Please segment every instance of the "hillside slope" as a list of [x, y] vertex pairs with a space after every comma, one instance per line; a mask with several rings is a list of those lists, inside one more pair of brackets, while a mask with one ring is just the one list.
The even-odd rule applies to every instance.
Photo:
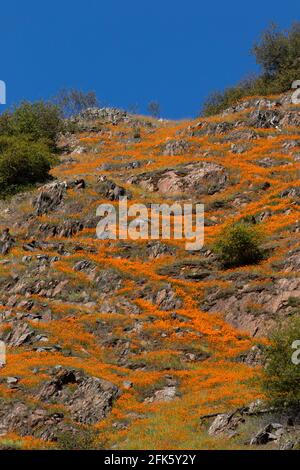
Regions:
[[[0, 442], [4, 448], [76, 448], [163, 449], [244, 448], [261, 423], [249, 423], [237, 433], [213, 431], [201, 417], [235, 410], [263, 397], [255, 380], [261, 368], [260, 350], [271, 328], [280, 320], [299, 314], [300, 272], [299, 172], [300, 164], [300, 108], [290, 104], [290, 96], [254, 98], [216, 117], [176, 123], [135, 117], [119, 112], [88, 112], [78, 118], [83, 132], [61, 137], [62, 161], [53, 171], [54, 181], [30, 193], [19, 194], [10, 201], [0, 201], [0, 252], [0, 310], [1, 338], [7, 345], [7, 364], [0, 369]], [[133, 202], [201, 202], [205, 204], [205, 247], [199, 252], [186, 252], [184, 240], [166, 241], [98, 240], [96, 234], [96, 209], [102, 201], [118, 205], [118, 199], [124, 194]], [[268, 257], [258, 265], [224, 270], [209, 246], [226, 222], [245, 218], [266, 228]]]

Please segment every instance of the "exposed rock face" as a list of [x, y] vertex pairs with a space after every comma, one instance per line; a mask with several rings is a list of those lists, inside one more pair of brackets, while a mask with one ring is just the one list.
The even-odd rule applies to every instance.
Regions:
[[147, 300], [151, 301], [154, 304], [158, 306], [160, 310], [168, 311], [177, 309], [181, 308], [182, 304], [181, 300], [176, 293], [172, 288], [170, 284], [168, 284], [155, 292], [154, 292], [147, 286], [137, 293]]
[[266, 285], [262, 284], [237, 286], [233, 291], [217, 290], [213, 293], [207, 295], [205, 302], [205, 309], [216, 312], [223, 312], [227, 321], [236, 327], [256, 335], [264, 332], [266, 327], [270, 328], [275, 325], [277, 319], [286, 316], [291, 309], [289, 305], [289, 299], [294, 297], [297, 298], [300, 296], [300, 282], [299, 278], [281, 278]]
[[105, 298], [104, 297], [103, 301], [99, 307], [102, 313], [125, 314], [129, 315], [130, 314], [140, 314], [141, 312], [140, 308], [132, 302], [125, 297], [120, 295], [119, 295], [109, 299]]
[[99, 290], [100, 294], [107, 294], [116, 291], [120, 289], [122, 285], [122, 279], [119, 274], [118, 275], [115, 271], [107, 269], [109, 270], [103, 270], [95, 274], [94, 281], [97, 286]]
[[140, 174], [131, 178], [130, 182], [134, 184], [138, 184], [149, 191], [157, 191], [163, 194], [190, 193], [197, 195], [206, 194], [213, 194], [222, 190], [227, 185], [228, 177], [226, 170], [219, 165], [208, 162], [199, 162], [201, 163], [190, 164], [179, 167], [173, 169], [158, 171], [154, 173], [146, 173]]
[[288, 126], [298, 127], [300, 124], [300, 115], [299, 111], [297, 112], [293, 112], [285, 113], [280, 123], [281, 126], [284, 127], [290, 127]]
[[92, 377], [85, 380], [81, 383], [72, 397], [67, 403], [69, 407], [74, 420], [86, 424], [92, 424], [102, 419], [104, 419], [111, 410], [114, 401], [119, 395], [119, 390], [116, 386], [109, 382], [99, 378]]
[[284, 198], [286, 197], [295, 198], [299, 198], [300, 196], [300, 187], [290, 187], [292, 188], [285, 189], [285, 190], [281, 192], [280, 197]]
[[15, 346], [16, 347], [21, 346], [25, 343], [31, 342], [35, 333], [33, 329], [26, 323], [20, 322], [18, 322], [8, 335], [5, 338], [6, 343], [11, 346]]
[[294, 149], [300, 147], [300, 141], [298, 140], [291, 140], [287, 141], [282, 144], [282, 148], [286, 150], [289, 150]]
[[169, 140], [166, 144], [164, 150], [164, 155], [176, 156], [177, 155], [182, 155], [187, 151], [189, 147], [189, 143], [185, 140], [183, 139], [179, 139], [181, 140]]
[[300, 270], [300, 248], [296, 248], [295, 250], [291, 250], [287, 255], [286, 259], [284, 260], [280, 263], [280, 267], [283, 268], [284, 271], [289, 272], [296, 272]]
[[[279, 449], [284, 450], [291, 449], [297, 446], [299, 442], [300, 425], [299, 418], [299, 411], [292, 408], [288, 408], [284, 411], [268, 407], [260, 400], [258, 400], [242, 408], [234, 410], [228, 413], [205, 415], [201, 417], [201, 425], [206, 424], [208, 435], [226, 437], [232, 439], [237, 435], [240, 439], [243, 435], [247, 445], [255, 446], [259, 447], [272, 444], [272, 449]], [[257, 432], [252, 431], [257, 428]]]
[[233, 141], [235, 132], [244, 134], [244, 140], [250, 140], [254, 138], [256, 133], [251, 129], [239, 130], [238, 128], [249, 126], [250, 127], [266, 129], [279, 129], [289, 127], [297, 127], [300, 123], [300, 115], [299, 111], [287, 111], [284, 106], [291, 103], [291, 97], [286, 95], [278, 100], [260, 99], [254, 98], [246, 101], [242, 101], [224, 111], [222, 115], [225, 119], [228, 114], [245, 112], [242, 119], [238, 119], [234, 122], [223, 120], [225, 121], [212, 122], [203, 120], [188, 128], [188, 135], [192, 136], [211, 135], [221, 135], [228, 134], [224, 136], [226, 140]]
[[152, 397], [146, 399], [145, 402], [147, 403], [151, 403], [168, 402], [173, 401], [176, 396], [176, 387], [174, 386], [167, 386], [160, 390], [157, 390]]
[[236, 129], [232, 131], [229, 134], [224, 137], [224, 140], [228, 142], [248, 141], [250, 141], [258, 138], [258, 134], [253, 130], [247, 129], [244, 130]]
[[231, 149], [232, 153], [240, 155], [239, 154], [245, 153], [248, 148], [248, 146], [247, 144], [239, 143], [232, 143], [231, 145]]
[[155, 301], [155, 302], [159, 307], [162, 310], [172, 310], [180, 308], [182, 304], [181, 300], [177, 297], [175, 292], [174, 292], [170, 286], [168, 286], [164, 289], [160, 290], [157, 294]]
[[[69, 370], [58, 368], [54, 378], [43, 385], [35, 397], [42, 402], [60, 403], [65, 405], [75, 423], [93, 424], [105, 418], [111, 410], [114, 402], [120, 394], [119, 388], [107, 381], [94, 377], [89, 377], [74, 370]], [[56, 441], [59, 435], [70, 432], [75, 436], [78, 432], [76, 425], [65, 421], [65, 417], [63, 413], [51, 413], [41, 406], [35, 409], [20, 401], [14, 402], [1, 402], [0, 413], [0, 434], [4, 435], [10, 432], [16, 432], [22, 436], [31, 435], [46, 440], [51, 440]]]
[[101, 121], [114, 124], [115, 125], [121, 122], [128, 121], [129, 117], [126, 112], [116, 108], [99, 108], [95, 107], [93, 108], [89, 108], [83, 111], [78, 115], [70, 119], [74, 122], [78, 122], [80, 123], [86, 121]]
[[234, 129], [234, 124], [230, 122], [226, 121], [222, 122], [210, 122], [200, 121], [194, 125], [189, 127], [188, 130], [188, 135], [192, 137], [196, 136], [209, 135], [214, 135], [218, 134], [223, 135], [229, 132]]
[[45, 214], [53, 210], [62, 202], [66, 186], [64, 183], [56, 183], [56, 182], [49, 185], [45, 186], [36, 199], [33, 200], [33, 206], [35, 209], [36, 215], [40, 215]]
[[84, 222], [78, 221], [67, 220], [60, 225], [50, 224], [39, 224], [38, 231], [42, 233], [46, 236], [57, 236], [61, 238], [69, 238], [75, 235], [79, 232], [83, 230], [84, 226]]
[[244, 100], [229, 108], [225, 110], [225, 111], [221, 114], [225, 116], [229, 114], [236, 113], [247, 110], [249, 108], [256, 108], [260, 109], [262, 108], [266, 108], [268, 109], [277, 107], [282, 105], [288, 97], [284, 97], [284, 98], [277, 100], [278, 99], [256, 98], [251, 98], [248, 100]]
[[230, 435], [234, 434], [237, 428], [240, 423], [245, 422], [241, 414], [234, 411], [233, 413], [220, 414], [216, 417], [211, 425], [208, 430], [208, 435], [216, 435], [225, 433]]
[[266, 444], [271, 441], [275, 441], [277, 440], [283, 435], [284, 431], [282, 424], [278, 423], [270, 423], [261, 430], [251, 439], [250, 444], [251, 445], [261, 445]]
[[4, 435], [10, 432], [17, 432], [19, 435], [24, 436], [33, 435], [42, 439], [55, 441], [59, 433], [68, 431], [72, 429], [72, 427], [63, 423], [64, 415], [61, 413], [48, 413], [45, 409], [39, 408], [32, 410], [29, 406], [22, 402], [8, 403], [2, 401], [0, 409], [0, 435]]
[[266, 360], [265, 357], [264, 351], [261, 345], [254, 345], [249, 351], [241, 355], [239, 359], [240, 361], [245, 363], [253, 367], [258, 366], [262, 366], [264, 365]]
[[109, 180], [104, 176], [102, 176], [99, 180], [99, 182], [96, 188], [96, 190], [99, 194], [108, 199], [112, 201], [117, 200], [119, 200], [126, 196], [127, 198], [131, 198], [131, 193], [120, 186]]
[[282, 117], [282, 113], [276, 110], [254, 110], [250, 115], [250, 122], [249, 124], [254, 127], [261, 128], [270, 128], [274, 127], [274, 128], [278, 127], [281, 121]]
[[147, 246], [148, 255], [150, 259], [154, 259], [159, 258], [164, 255], [174, 255], [174, 253], [175, 249], [167, 245], [162, 243], [159, 241], [150, 241]]
[[8, 228], [6, 229], [4, 229], [0, 237], [0, 252], [3, 256], [4, 255], [8, 254], [11, 249], [15, 244], [15, 240], [14, 239], [10, 234], [10, 232]]
[[[65, 404], [69, 410], [74, 421], [86, 424], [93, 424], [105, 418], [110, 411], [116, 398], [120, 395], [119, 389], [113, 384], [100, 378], [83, 376], [79, 373], [73, 370], [63, 370], [59, 371], [55, 377], [50, 381], [45, 383], [38, 394], [38, 398], [43, 401], [48, 401]], [[74, 385], [76, 389], [71, 392], [67, 385]]]
[[[99, 170], [103, 171], [122, 170], [134, 170], [140, 168], [140, 167], [148, 164], [151, 163], [151, 159], [150, 161], [141, 161], [138, 160], [134, 161], [114, 162], [109, 162], [102, 164], [99, 168]], [[123, 158], [126, 159], [126, 157]]]
[[257, 161], [257, 164], [262, 167], [266, 168], [270, 168], [274, 167], [288, 164], [289, 162], [285, 160], [281, 159], [273, 159], [269, 157], [266, 157], [262, 159]]

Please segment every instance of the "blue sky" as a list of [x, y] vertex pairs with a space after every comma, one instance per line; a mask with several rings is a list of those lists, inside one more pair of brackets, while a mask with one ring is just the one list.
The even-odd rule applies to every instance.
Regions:
[[61, 88], [77, 88], [85, 91], [95, 90], [102, 104], [127, 108], [137, 103], [140, 112], [145, 112], [149, 101], [156, 100], [160, 102], [163, 116], [170, 118], [182, 118], [195, 115], [207, 93], [235, 83], [257, 67], [248, 51], [260, 33], [272, 20], [286, 29], [292, 21], [300, 20], [299, 0], [253, 0], [249, 2], [230, 0], [223, 1], [179, 0], [50, 0], [33, 0], [21, 1], [11, 0], [0, 4], [0, 79], [6, 81], [8, 106], [23, 99], [33, 100], [52, 96]]

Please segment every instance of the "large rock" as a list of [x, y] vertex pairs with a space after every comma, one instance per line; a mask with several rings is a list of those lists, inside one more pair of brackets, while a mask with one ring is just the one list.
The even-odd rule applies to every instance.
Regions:
[[147, 285], [135, 294], [134, 294], [147, 300], [158, 306], [159, 309], [165, 311], [176, 310], [181, 308], [183, 304], [181, 299], [177, 295], [175, 291], [170, 284], [165, 284], [158, 290], [152, 290], [150, 286]]
[[250, 444], [251, 445], [262, 445], [266, 444], [271, 441], [275, 441], [279, 439], [284, 433], [284, 429], [281, 423], [270, 423], [261, 430], [251, 439]]
[[213, 289], [212, 292], [207, 294], [203, 307], [206, 310], [213, 312], [223, 313], [226, 320], [234, 326], [242, 330], [247, 331], [254, 335], [261, 335], [266, 333], [270, 328], [274, 327], [279, 318], [283, 318], [288, 316], [291, 309], [289, 302], [289, 298], [298, 298], [300, 295], [300, 278], [296, 278], [283, 277], [285, 278], [274, 279], [272, 283], [264, 284], [255, 284], [247, 283], [241, 284], [237, 283], [230, 289]]
[[35, 334], [34, 330], [30, 327], [28, 323], [24, 323], [20, 321], [15, 324], [11, 330], [7, 335], [5, 338], [5, 341], [7, 345], [17, 347], [22, 346], [22, 345], [31, 343]]
[[281, 100], [276, 99], [260, 98], [255, 98], [255, 97], [247, 100], [243, 100], [239, 101], [239, 102], [223, 111], [222, 115], [226, 115], [234, 113], [242, 112], [250, 108], [262, 109], [267, 108], [265, 109], [270, 109], [279, 106], [285, 102], [284, 98], [279, 99]]
[[75, 235], [79, 232], [83, 230], [85, 226], [85, 222], [83, 221], [69, 219], [71, 220], [66, 220], [60, 224], [48, 223], [39, 224], [37, 228], [37, 232], [44, 236], [48, 237], [52, 237], [56, 236], [62, 238], [70, 238]]
[[290, 127], [294, 126], [295, 127], [299, 127], [300, 125], [300, 115], [299, 111], [295, 112], [296, 111], [286, 112], [280, 123], [281, 126], [284, 127]]
[[155, 391], [154, 395], [145, 399], [144, 402], [147, 403], [153, 403], [168, 402], [173, 401], [176, 397], [177, 392], [176, 387], [177, 386], [167, 386], [159, 390]]
[[117, 386], [103, 379], [95, 377], [89, 377], [74, 370], [60, 369], [54, 378], [43, 385], [38, 393], [37, 398], [43, 401], [49, 401], [56, 403], [62, 403], [68, 408], [74, 421], [86, 424], [93, 424], [105, 418], [111, 410], [114, 401], [121, 394]]
[[279, 127], [280, 122], [282, 118], [282, 113], [277, 110], [263, 110], [257, 109], [259, 110], [254, 110], [250, 115], [250, 120], [249, 125], [258, 128], [275, 128]]
[[119, 200], [125, 197], [129, 199], [131, 198], [131, 193], [127, 190], [108, 179], [103, 175], [99, 178], [96, 188], [97, 193], [103, 197], [112, 201], [117, 200]]
[[63, 425], [62, 421], [65, 415], [56, 412], [52, 413], [44, 409], [40, 408], [33, 409], [23, 402], [19, 401], [13, 402], [4, 402], [2, 399], [0, 409], [0, 435], [4, 435], [8, 433], [15, 432], [22, 436], [26, 436], [30, 435], [47, 440], [57, 440], [57, 434], [70, 429], [70, 426]]
[[68, 404], [72, 416], [75, 421], [87, 424], [92, 424], [105, 418], [111, 410], [114, 401], [119, 395], [119, 389], [112, 383], [102, 379], [94, 377], [83, 380], [67, 404]]
[[186, 193], [189, 197], [192, 193], [197, 196], [205, 194], [214, 194], [224, 189], [228, 181], [228, 175], [224, 167], [210, 162], [198, 162], [169, 169], [165, 169], [150, 173], [144, 173], [131, 177], [129, 181], [131, 183], [137, 184], [149, 191], [157, 191], [163, 194], [169, 194]]
[[43, 188], [36, 198], [33, 199], [32, 203], [35, 210], [36, 215], [40, 215], [45, 214], [57, 208], [61, 203], [63, 199], [66, 188], [66, 183], [55, 183], [57, 182], [44, 186]]
[[107, 107], [103, 108], [91, 107], [93, 108], [88, 108], [83, 111], [79, 114], [71, 119], [72, 122], [81, 123], [85, 121], [100, 121], [108, 123], [111, 123], [115, 125], [121, 122], [126, 122], [129, 120], [129, 116], [126, 112], [116, 108], [111, 108]]
[[280, 193], [280, 197], [283, 198], [299, 198], [300, 196], [300, 187], [298, 186], [299, 187], [295, 186], [297, 187], [290, 187], [284, 190]]
[[181, 140], [170, 140], [165, 144], [164, 151], [164, 155], [169, 156], [183, 155], [184, 153], [188, 151], [190, 145], [188, 144], [190, 143], [183, 139], [179, 139]]
[[217, 415], [217, 416], [209, 427], [208, 432], [209, 435], [216, 435], [223, 434], [234, 435], [235, 432], [239, 424], [245, 420], [242, 415], [236, 412], [226, 413]]
[[0, 237], [0, 254], [5, 255], [9, 253], [9, 252], [15, 244], [15, 240], [10, 234], [10, 232], [8, 228], [4, 229]]

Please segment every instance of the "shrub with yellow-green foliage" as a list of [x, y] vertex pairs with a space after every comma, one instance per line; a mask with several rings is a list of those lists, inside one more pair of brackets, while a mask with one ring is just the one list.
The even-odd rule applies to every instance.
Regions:
[[227, 226], [222, 230], [214, 244], [213, 248], [215, 252], [219, 257], [224, 267], [235, 267], [258, 263], [263, 257], [263, 249], [260, 247], [263, 240], [263, 236], [262, 231], [255, 226], [244, 222], [238, 222]]
[[24, 102], [10, 111], [3, 113], [0, 117], [0, 135], [18, 136], [25, 135], [29, 138], [34, 141], [44, 140], [53, 151], [56, 147], [56, 142], [63, 125], [59, 107], [53, 104], [42, 101], [39, 101], [34, 103]]
[[300, 349], [295, 342], [300, 340], [300, 317], [295, 317], [286, 324], [279, 327], [273, 332], [271, 339], [271, 344], [266, 351], [266, 364], [263, 379], [263, 388], [268, 398], [277, 405], [300, 406], [300, 364], [295, 363], [300, 359], [300, 354], [297, 353], [297, 348]]
[[0, 138], [0, 196], [4, 196], [12, 194], [21, 189], [38, 182], [46, 181], [49, 177], [49, 171], [54, 160], [47, 144], [41, 141], [33, 142], [30, 137], [22, 136], [4, 136]]
[[63, 128], [63, 121], [61, 117], [61, 112], [58, 106], [43, 101], [39, 101], [34, 103], [24, 102], [15, 108], [0, 115], [0, 197], [4, 197], [10, 195], [38, 182], [45, 182], [49, 177], [49, 172], [51, 167], [55, 160], [52, 154], [57, 152], [57, 142], [59, 134]]

